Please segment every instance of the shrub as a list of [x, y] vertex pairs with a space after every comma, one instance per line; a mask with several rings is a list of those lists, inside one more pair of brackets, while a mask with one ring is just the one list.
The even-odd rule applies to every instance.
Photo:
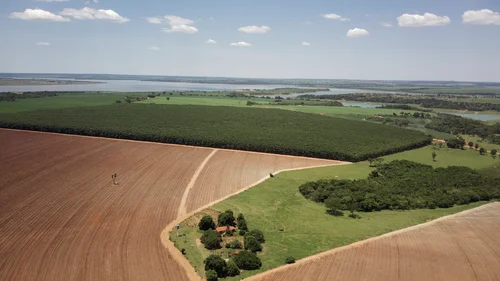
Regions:
[[486, 149], [481, 147], [479, 151], [480, 155], [484, 155], [486, 153]]
[[246, 222], [247, 221], [243, 219], [243, 220], [238, 221], [238, 225], [237, 223], [239, 229], [244, 231], [248, 231], [248, 227]]
[[231, 245], [228, 243], [226, 243], [225, 245], [225, 249], [226, 247], [227, 249], [231, 248]]
[[221, 235], [217, 232], [213, 230], [209, 230], [204, 233], [200, 239], [201, 243], [203, 243], [205, 247], [206, 248], [210, 250], [220, 249], [221, 248], [220, 244], [222, 240]]
[[183, 248], [182, 247], [181, 252], [184, 256], [186, 253], [186, 252], [185, 248]]
[[289, 256], [285, 259], [285, 263], [287, 264], [291, 264], [295, 263], [296, 260], [295, 259], [293, 256]]
[[207, 281], [217, 281], [218, 279], [218, 275], [216, 271], [214, 270], [207, 270], [205, 276], [206, 274]]
[[239, 233], [240, 236], [244, 236], [246, 233], [246, 231], [244, 230], [240, 230]]
[[206, 258], [205, 263], [205, 271], [214, 270], [219, 278], [227, 277], [226, 276], [226, 261], [219, 256], [215, 255], [211, 255]]
[[233, 240], [230, 244], [231, 248], [236, 249], [241, 249], [242, 247], [242, 243], [238, 240]]
[[260, 242], [253, 236], [248, 233], [247, 233], [244, 238], [244, 246], [245, 250], [249, 250], [253, 252], [263, 251], [262, 250], [262, 246]]
[[205, 231], [211, 229], [215, 229], [216, 227], [216, 226], [211, 216], [207, 215], [206, 215], [204, 216], [203, 216], [198, 225], [199, 229]]
[[236, 276], [240, 274], [240, 270], [239, 270], [237, 265], [236, 264], [233, 260], [229, 260], [226, 265], [226, 268], [227, 276], [231, 277]]
[[239, 269], [248, 270], [252, 270], [259, 269], [262, 265], [260, 258], [254, 253], [246, 251], [242, 251], [233, 259], [236, 265], [237, 265]]
[[343, 216], [344, 214], [339, 210], [342, 208], [342, 204], [340, 199], [339, 198], [331, 197], [324, 201], [326, 207], [328, 208], [327, 213], [331, 215], [338, 216]]
[[232, 211], [231, 210], [227, 210], [223, 213], [219, 214], [218, 219], [218, 226], [235, 226], [235, 219]]
[[263, 234], [262, 231], [258, 230], [259, 229], [254, 229], [247, 233], [254, 237], [261, 243], [265, 243], [265, 239]]

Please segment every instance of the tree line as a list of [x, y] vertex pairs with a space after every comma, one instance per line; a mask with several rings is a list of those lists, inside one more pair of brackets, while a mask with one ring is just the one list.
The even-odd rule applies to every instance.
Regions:
[[457, 102], [431, 97], [412, 95], [382, 94], [344, 94], [335, 96], [329, 95], [301, 95], [297, 98], [318, 99], [330, 99], [334, 98], [340, 100], [342, 99], [354, 101], [373, 102], [395, 104], [416, 104], [426, 108], [439, 108], [460, 110], [481, 111], [500, 111], [500, 104], [482, 103], [477, 103], [461, 101]]

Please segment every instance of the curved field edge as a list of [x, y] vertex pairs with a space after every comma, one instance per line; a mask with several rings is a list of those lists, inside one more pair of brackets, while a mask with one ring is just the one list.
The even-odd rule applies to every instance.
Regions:
[[0, 115], [0, 127], [9, 128], [115, 138], [218, 148], [310, 157], [355, 162], [425, 146], [431, 142], [431, 138], [419, 132], [389, 126], [339, 118], [274, 109], [224, 107], [216, 106], [162, 105], [144, 104], [119, 104], [113, 105], [71, 108], [54, 110], [31, 111]]
[[[270, 176], [266, 176], [254, 183], [243, 188], [232, 194], [226, 196], [196, 209], [188, 213], [181, 214], [178, 218], [167, 225], [162, 232], [160, 236], [163, 245], [168, 249], [171, 254], [178, 262], [182, 266], [190, 280], [203, 280], [203, 278], [199, 276], [190, 262], [179, 250], [170, 239], [170, 235], [175, 229], [175, 227], [192, 216], [206, 209], [231, 197], [244, 192], [262, 183], [270, 178]], [[302, 168], [285, 169], [273, 172], [273, 175], [276, 176], [284, 172], [288, 172], [318, 168], [353, 164], [348, 162], [340, 162], [335, 164], [321, 165]]]
[[299, 260], [293, 264], [285, 265], [257, 274], [245, 279], [254, 281], [263, 279], [275, 273], [304, 265], [310, 262], [320, 262], [320, 260], [340, 252], [346, 251], [363, 246], [369, 243], [372, 243], [381, 239], [392, 237], [397, 235], [414, 231], [431, 226], [435, 225], [441, 222], [452, 220], [458, 217], [484, 210], [493, 206], [500, 206], [500, 202], [479, 202], [481, 206], [475, 206], [470, 209], [465, 210], [449, 215], [448, 215], [423, 223], [398, 230], [381, 235], [340, 247], [336, 248]]

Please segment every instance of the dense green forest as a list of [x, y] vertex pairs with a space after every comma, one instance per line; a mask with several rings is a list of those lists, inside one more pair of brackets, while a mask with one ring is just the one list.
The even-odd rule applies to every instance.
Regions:
[[57, 96], [59, 92], [47, 91], [44, 91], [40, 92], [27, 92], [20, 94], [9, 92], [0, 92], [0, 101], [4, 101], [13, 102], [19, 99], [36, 98], [50, 97]]
[[447, 114], [438, 114], [438, 118], [433, 118], [429, 124], [426, 124], [426, 128], [431, 129], [442, 132], [454, 134], [477, 135], [484, 139], [488, 140], [491, 143], [500, 144], [500, 139], [497, 134], [500, 134], [500, 122], [490, 126], [481, 121], [465, 118], [458, 116]]
[[358, 161], [424, 146], [431, 142], [431, 138], [419, 132], [378, 124], [276, 109], [246, 108], [206, 106], [138, 104], [121, 103], [112, 105], [23, 112], [0, 115], [0, 127], [65, 133], [180, 144], [243, 150], [351, 161]]
[[331, 96], [333, 95], [312, 95], [301, 95], [297, 98], [308, 99], [329, 99], [358, 101], [369, 102], [373, 102], [395, 104], [415, 104], [427, 108], [439, 108], [459, 110], [482, 111], [500, 111], [500, 104], [484, 103], [460, 102], [456, 102], [432, 97], [413, 95], [382, 94], [348, 94]]
[[299, 187], [300, 193], [307, 198], [316, 202], [325, 202], [331, 205], [337, 200], [338, 209], [343, 210], [350, 209], [367, 212], [385, 210], [401, 210], [431, 208], [447, 208], [456, 204], [460, 205], [478, 201], [500, 199], [500, 178], [490, 178], [470, 168], [453, 166], [446, 168], [439, 168], [435, 169], [431, 166], [405, 160], [397, 160], [389, 163], [380, 165], [367, 179], [350, 181], [351, 180], [323, 180], [305, 183]]

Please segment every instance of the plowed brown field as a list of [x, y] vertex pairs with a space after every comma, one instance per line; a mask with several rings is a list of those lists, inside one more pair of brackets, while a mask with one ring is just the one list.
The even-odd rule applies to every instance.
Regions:
[[[193, 210], [237, 191], [276, 170], [332, 164], [339, 162], [285, 156], [218, 150], [212, 149], [96, 138], [5, 130], [0, 130], [0, 280], [187, 280], [187, 276], [162, 243], [160, 237], [162, 230], [179, 216], [179, 210]], [[118, 184], [114, 185], [111, 176], [114, 172], [118, 174]]]
[[280, 268], [255, 276], [249, 280], [273, 281], [278, 280], [371, 280], [375, 281], [398, 280], [500, 280], [500, 203], [494, 203], [452, 216], [437, 220], [427, 224], [406, 229], [337, 249], [315, 256], [300, 261], [296, 264]]

